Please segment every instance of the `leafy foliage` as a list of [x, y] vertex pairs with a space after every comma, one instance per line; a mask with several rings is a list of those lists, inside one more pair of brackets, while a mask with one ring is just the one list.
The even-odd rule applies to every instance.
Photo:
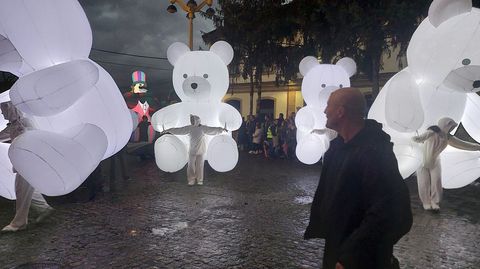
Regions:
[[245, 79], [250, 79], [252, 99], [255, 87], [261, 97], [262, 74], [268, 73], [274, 70], [278, 85], [296, 77], [300, 60], [307, 55], [320, 56], [325, 64], [346, 56], [354, 58], [357, 63], [359, 71], [367, 75], [373, 84], [373, 93], [375, 97], [379, 90], [379, 73], [382, 67], [382, 54], [390, 55], [393, 49], [400, 49], [400, 55], [404, 55], [410, 39], [417, 26], [426, 15], [431, 0], [418, 0], [414, 1], [398, 0], [371, 1], [359, 0], [297, 0], [289, 1], [267, 0], [219, 0], [220, 9], [214, 19], [217, 35], [229, 42], [235, 49], [235, 58], [231, 65], [232, 70], [238, 73]]

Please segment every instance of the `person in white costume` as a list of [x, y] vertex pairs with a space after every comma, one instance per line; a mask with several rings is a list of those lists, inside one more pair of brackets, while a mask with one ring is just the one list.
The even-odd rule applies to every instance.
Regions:
[[[17, 173], [15, 181], [16, 203], [15, 202], [16, 211], [13, 220], [6, 226], [2, 230], [2, 232], [13, 232], [25, 229], [27, 225], [30, 206], [32, 204], [35, 209], [41, 213], [35, 221], [40, 222], [54, 210], [48, 204], [41, 194], [34, 189], [21, 175]], [[0, 104], [1, 111], [5, 119], [9, 121], [6, 128], [0, 132], [0, 142], [13, 141], [18, 136], [25, 132], [27, 129], [32, 128], [31, 122], [27, 119], [23, 117], [22, 113], [14, 107], [10, 101]], [[14, 167], [12, 172], [16, 172]]]
[[219, 134], [227, 130], [221, 127], [212, 127], [201, 125], [201, 121], [199, 117], [195, 115], [190, 115], [190, 119], [191, 125], [186, 126], [177, 128], [171, 128], [163, 131], [162, 133], [170, 133], [174, 135], [188, 135], [190, 139], [189, 140], [189, 155], [187, 171], [187, 179], [189, 185], [194, 185], [196, 180], [198, 185], [203, 185], [204, 163], [206, 151], [206, 146], [205, 135], [214, 135]]
[[430, 126], [425, 133], [411, 138], [418, 143], [424, 143], [423, 154], [423, 164], [417, 171], [418, 190], [420, 199], [425, 210], [434, 210], [436, 211], [440, 209], [439, 205], [442, 197], [442, 191], [440, 153], [449, 145], [453, 147], [465, 150], [480, 150], [480, 144], [471, 143], [461, 140], [450, 134], [450, 132], [458, 125], [453, 119], [445, 117], [440, 119], [437, 126]]

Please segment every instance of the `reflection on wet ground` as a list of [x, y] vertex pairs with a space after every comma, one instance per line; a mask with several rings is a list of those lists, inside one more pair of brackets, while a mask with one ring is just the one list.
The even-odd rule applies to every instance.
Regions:
[[[33, 224], [25, 231], [15, 234], [0, 234], [0, 268], [9, 268], [28, 263], [44, 263], [59, 264], [66, 268], [282, 268], [320, 268], [323, 240], [302, 240], [304, 230], [308, 220], [311, 200], [318, 181], [320, 165], [309, 166], [290, 160], [266, 160], [261, 157], [241, 154], [238, 166], [228, 173], [218, 173], [206, 166], [205, 186], [186, 186], [186, 170], [171, 174], [158, 171], [153, 160], [141, 162], [134, 159], [129, 160], [130, 173], [133, 179], [129, 181], [117, 181], [117, 192], [101, 193], [92, 201], [85, 203], [69, 203], [58, 205], [54, 216], [41, 224]], [[442, 210], [437, 214], [423, 211], [417, 198], [415, 179], [408, 179], [414, 213], [414, 224], [410, 233], [400, 241], [395, 250], [403, 268], [480, 268], [480, 186], [473, 185], [457, 190], [446, 190]], [[0, 225], [6, 225], [13, 215], [13, 203], [0, 199]]]

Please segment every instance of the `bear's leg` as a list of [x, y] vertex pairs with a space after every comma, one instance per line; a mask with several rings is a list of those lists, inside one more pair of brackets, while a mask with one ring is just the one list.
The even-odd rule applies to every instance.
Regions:
[[183, 141], [177, 137], [169, 134], [165, 134], [156, 140], [154, 149], [155, 153], [155, 157], [157, 166], [163, 171], [168, 172], [174, 172], [178, 171], [184, 167], [188, 159], [187, 148]]
[[71, 128], [62, 133], [54, 133], [42, 130], [37, 130], [27, 131], [14, 140], [9, 149], [9, 155], [14, 169], [28, 181], [30, 185], [41, 193], [51, 196], [63, 195], [72, 191], [78, 187], [98, 165], [104, 155], [108, 145], [108, 141], [104, 132], [97, 126], [90, 124], [82, 124]]
[[224, 172], [232, 170], [236, 165], [238, 161], [238, 150], [237, 145], [233, 138], [227, 135], [217, 135], [209, 142], [207, 150], [207, 159], [211, 167], [215, 170], [219, 172]]
[[297, 146], [295, 151], [297, 157], [302, 163], [309, 164], [313, 164], [318, 162], [326, 151], [326, 144], [329, 143], [328, 139], [323, 135], [319, 138], [317, 138], [312, 135], [306, 137], [299, 141], [298, 140]]

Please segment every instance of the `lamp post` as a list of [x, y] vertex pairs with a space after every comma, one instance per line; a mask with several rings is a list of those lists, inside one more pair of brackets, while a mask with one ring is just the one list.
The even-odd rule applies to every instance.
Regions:
[[206, 11], [207, 16], [213, 16], [215, 12], [213, 8], [212, 9], [213, 0], [204, 0], [199, 4], [194, 0], [190, 0], [186, 3], [182, 0], [169, 0], [171, 4], [168, 6], [167, 11], [170, 13], [174, 13], [178, 11], [174, 4], [176, 3], [179, 4], [182, 9], [187, 13], [187, 17], [189, 20], [189, 46], [192, 51], [193, 49], [193, 20], [195, 17], [195, 13], [200, 11], [206, 4], [210, 7]]

